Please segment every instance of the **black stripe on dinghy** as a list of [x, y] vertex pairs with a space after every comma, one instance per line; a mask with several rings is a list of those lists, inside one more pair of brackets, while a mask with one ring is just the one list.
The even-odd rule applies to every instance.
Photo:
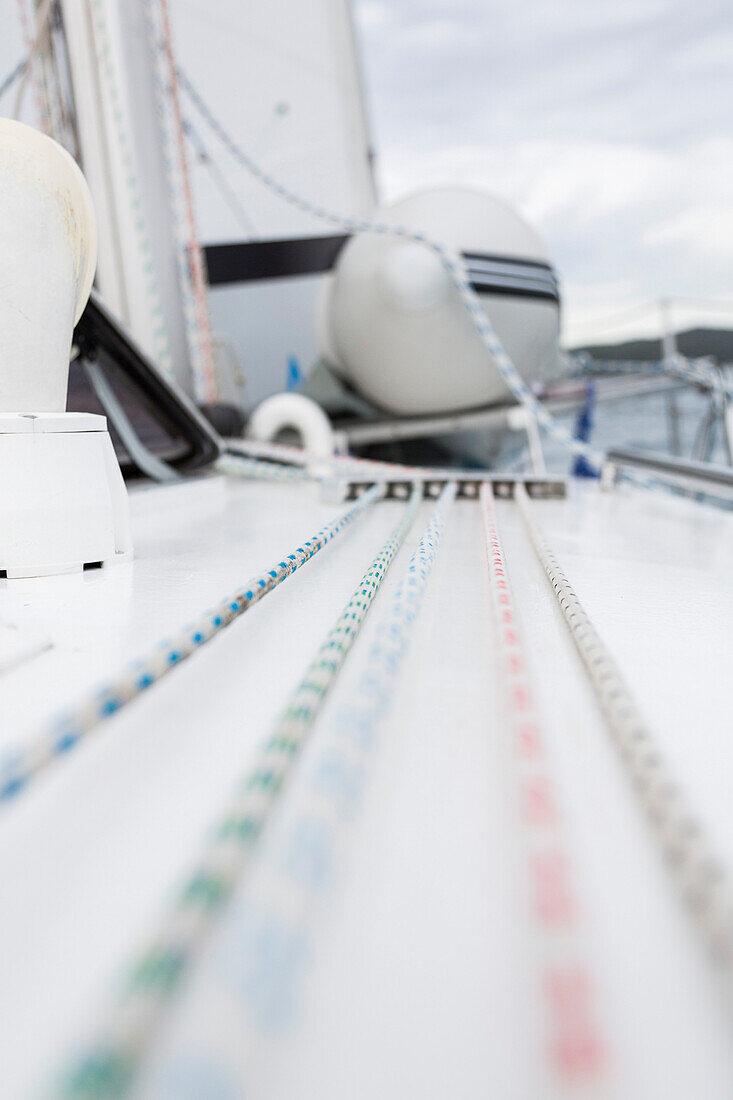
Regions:
[[[333, 236], [214, 244], [204, 247], [209, 283], [213, 287], [253, 281], [262, 281], [324, 273], [332, 270], [341, 249], [350, 237], [342, 234]], [[559, 293], [556, 275], [549, 264], [512, 257], [472, 253], [465, 253], [464, 257], [472, 286], [478, 293], [537, 298], [559, 302]]]

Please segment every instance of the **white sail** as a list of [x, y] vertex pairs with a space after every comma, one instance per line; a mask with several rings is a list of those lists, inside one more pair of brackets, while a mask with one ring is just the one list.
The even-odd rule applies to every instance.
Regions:
[[[375, 203], [369, 144], [349, 0], [315, 0], [307, 4], [278, 0], [265, 4], [222, 0], [213, 7], [198, 0], [181, 0], [172, 7], [177, 53], [184, 70], [232, 137], [269, 172], [302, 197], [349, 215], [371, 212]], [[242, 360], [247, 383], [241, 394], [248, 407], [286, 385], [289, 360], [307, 371], [317, 354], [314, 332], [314, 307], [321, 269], [331, 256], [308, 242], [314, 238], [327, 239], [334, 231], [312, 216], [286, 204], [245, 173], [218, 142], [200, 116], [184, 99], [194, 147], [212, 160], [197, 159], [192, 168], [202, 241], [210, 245], [242, 244], [242, 249], [217, 254], [234, 260], [219, 282], [212, 263], [211, 312], [216, 333], [228, 335]], [[276, 251], [256, 247], [255, 242], [284, 241]]]
[[[80, 157], [94, 195], [100, 222], [99, 286], [105, 300], [159, 364], [172, 367], [179, 382], [199, 396], [191, 320], [177, 270], [183, 249], [186, 263], [191, 238], [181, 233], [171, 195], [170, 161], [178, 156], [165, 146], [165, 119], [156, 100], [156, 34], [151, 35], [144, 0], [60, 0], [71, 73]], [[323, 205], [352, 214], [372, 210], [374, 197], [369, 148], [350, 10], [347, 0], [318, 0], [305, 6], [282, 0], [266, 5], [223, 0], [216, 5], [172, 0], [169, 5], [175, 57], [232, 137], [291, 188]], [[246, 390], [230, 377], [222, 386], [222, 397], [249, 405], [285, 385], [289, 360], [307, 369], [317, 353], [312, 324], [317, 278], [293, 270], [287, 255], [272, 280], [271, 264], [262, 276], [216, 284], [210, 300], [219, 343], [228, 346], [246, 369]], [[328, 237], [330, 230], [311, 216], [289, 207], [244, 173], [226, 153], [189, 101], [181, 100], [199, 241], [210, 244], [285, 241], [307, 251], [309, 239]], [[26, 114], [34, 113], [30, 95], [26, 96]], [[16, 50], [24, 48], [19, 27]], [[16, 51], [9, 48], [8, 67]]]
[[[230, 134], [269, 171], [296, 192], [331, 209], [353, 214], [367, 212], [375, 203], [367, 132], [348, 0], [318, 0], [305, 4], [284, 0], [261, 4], [246, 0], [221, 0], [215, 6], [196, 0], [172, 4], [177, 57]], [[248, 235], [257, 239], [315, 236], [330, 232], [316, 218], [287, 206], [255, 181], [247, 178], [217, 144], [195, 113], [187, 112], [246, 213]], [[213, 176], [203, 169], [195, 173], [201, 234], [207, 242], [243, 240], [244, 222], [223, 200]]]

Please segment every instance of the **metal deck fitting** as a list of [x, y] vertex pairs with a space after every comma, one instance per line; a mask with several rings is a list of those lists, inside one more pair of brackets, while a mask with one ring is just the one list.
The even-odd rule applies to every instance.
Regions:
[[407, 500], [413, 484], [422, 484], [424, 499], [436, 499], [449, 481], [455, 481], [457, 485], [456, 499], [478, 500], [481, 486], [489, 483], [496, 497], [502, 499], [513, 499], [517, 484], [523, 485], [531, 499], [564, 499], [566, 495], [566, 482], [564, 478], [541, 477], [519, 477], [499, 475], [492, 477], [458, 475], [454, 477], [428, 478], [419, 476], [386, 479], [382, 481], [376, 479], [360, 481], [351, 480], [346, 483], [345, 500], [355, 500], [364, 492], [376, 484], [383, 484], [383, 500]]

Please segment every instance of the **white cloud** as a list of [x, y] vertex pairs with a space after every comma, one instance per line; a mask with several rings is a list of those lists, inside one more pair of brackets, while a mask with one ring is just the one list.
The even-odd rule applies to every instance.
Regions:
[[580, 0], [523, 0], [522, 4], [492, 5], [476, 0], [356, 0], [364, 46], [379, 179], [385, 198], [429, 184], [460, 183], [483, 187], [516, 204], [545, 237], [564, 279], [567, 333], [586, 331], [592, 318], [664, 296], [733, 297], [733, 143], [728, 106], [733, 100], [732, 38], [728, 0], [618, 0], [612, 5]]
[[652, 225], [644, 234], [644, 242], [652, 246], [673, 244], [685, 246], [702, 259], [721, 257], [733, 264], [733, 201], [727, 206], [715, 206], [703, 205], [686, 210], [675, 216]]

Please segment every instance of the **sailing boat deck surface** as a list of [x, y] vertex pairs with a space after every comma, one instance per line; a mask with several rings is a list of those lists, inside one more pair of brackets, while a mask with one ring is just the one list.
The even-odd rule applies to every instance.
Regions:
[[[432, 509], [426, 502], [380, 593], [252, 869], [187, 985], [134, 1096], [141, 1100], [184, 1097], [182, 1081], [199, 1082], [200, 1095], [265, 1097], [544, 1096], [532, 967], [510, 754], [503, 728], [481, 513], [476, 503], [455, 502], [389, 714], [368, 757], [363, 790], [337, 837], [330, 885], [299, 922], [300, 961], [276, 987], [261, 987], [242, 966], [242, 916], [272, 895], [272, 864], [307, 798], [308, 773], [323, 729], [356, 680], [378, 622]], [[62, 1065], [76, 1041], [90, 1033], [123, 964], [144, 941], [200, 850], [202, 838], [399, 514], [398, 503], [379, 503], [279, 588], [38, 779], [2, 816], [0, 865], [6, 888], [0, 896], [3, 1095], [23, 1097]], [[624, 776], [575, 651], [514, 503], [497, 502], [497, 517], [547, 739], [551, 768], [566, 817], [609, 1055], [607, 1096], [726, 1099], [733, 1090], [727, 1009]], [[534, 514], [626, 678], [725, 866], [733, 868], [729, 667], [731, 515], [658, 494], [601, 491], [574, 485], [567, 500], [535, 503]], [[2, 749], [19, 744], [25, 734], [308, 537], [339, 510], [310, 486], [266, 485], [214, 478], [174, 487], [138, 489], [131, 497], [137, 558], [132, 566], [26, 582], [3, 582], [3, 620], [53, 647], [2, 673]]]

